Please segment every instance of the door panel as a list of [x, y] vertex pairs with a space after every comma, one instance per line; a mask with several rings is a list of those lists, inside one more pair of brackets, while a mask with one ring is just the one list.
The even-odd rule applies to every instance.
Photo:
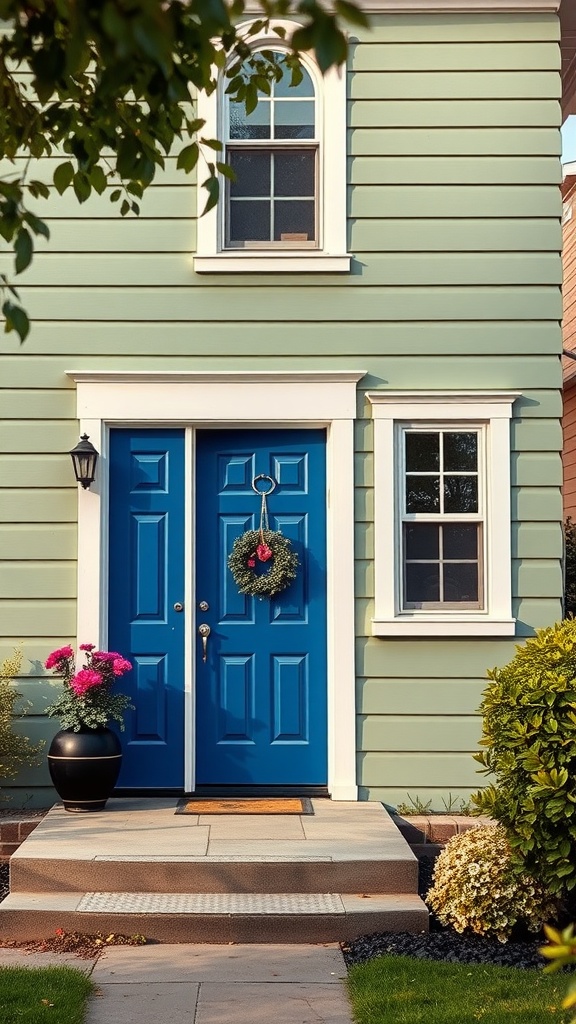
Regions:
[[184, 432], [180, 430], [131, 430], [110, 431], [109, 646], [131, 660], [134, 669], [121, 680], [121, 689], [129, 693], [136, 708], [125, 715], [126, 730], [121, 736], [124, 755], [118, 787], [153, 788], [182, 788], [184, 784], [184, 637], [185, 615], [174, 610], [174, 604], [184, 600]]
[[[200, 640], [196, 636], [196, 736], [198, 785], [325, 785], [327, 773], [326, 672], [326, 507], [325, 434], [319, 430], [212, 430], [197, 432], [197, 474], [196, 599], [208, 602], [209, 610], [196, 614], [211, 627], [205, 664], [202, 660]], [[260, 500], [251, 487], [253, 478], [260, 472], [272, 476], [278, 485], [267, 501], [271, 528], [290, 538], [301, 559], [297, 578], [287, 590], [275, 597], [259, 599], [239, 593], [226, 562], [236, 536], [259, 526]]]

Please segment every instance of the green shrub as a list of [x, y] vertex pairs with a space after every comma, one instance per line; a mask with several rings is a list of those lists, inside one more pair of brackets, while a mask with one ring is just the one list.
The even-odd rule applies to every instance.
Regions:
[[474, 756], [493, 777], [491, 784], [472, 797], [475, 807], [505, 826], [511, 847], [513, 865], [536, 878], [552, 893], [564, 894], [576, 887], [576, 620], [571, 619], [542, 630], [517, 649], [516, 657], [504, 668], [491, 670], [488, 675], [492, 682], [484, 692], [481, 708], [483, 723], [482, 752]]
[[4, 781], [14, 778], [22, 766], [34, 764], [43, 744], [34, 745], [27, 737], [13, 731], [16, 704], [23, 697], [12, 684], [20, 673], [22, 664], [22, 649], [16, 649], [11, 657], [6, 659], [0, 666], [0, 778]]
[[527, 875], [515, 874], [511, 861], [511, 853], [504, 828], [500, 826], [479, 826], [451, 838], [437, 859], [433, 876], [433, 885], [426, 897], [426, 901], [442, 924], [451, 926], [458, 932], [470, 931], [477, 934], [495, 936], [502, 942], [506, 942], [517, 922], [536, 932], [557, 911], [557, 900], [553, 899], [541, 884]]

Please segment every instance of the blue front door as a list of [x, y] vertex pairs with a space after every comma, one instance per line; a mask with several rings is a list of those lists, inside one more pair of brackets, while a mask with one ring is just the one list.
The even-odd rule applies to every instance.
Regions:
[[[325, 436], [322, 430], [211, 430], [197, 433], [196, 520], [196, 779], [198, 785], [290, 786], [327, 784], [326, 589], [326, 495]], [[255, 476], [262, 473], [272, 477], [277, 486], [268, 499], [270, 529], [279, 529], [291, 540], [301, 559], [297, 579], [277, 597], [261, 599], [240, 594], [226, 562], [236, 536], [259, 525], [260, 502], [251, 485]], [[204, 663], [198, 626], [204, 623], [210, 627]]]
[[126, 731], [121, 735], [124, 755], [118, 786], [125, 788], [182, 788], [184, 784], [184, 653], [185, 615], [176, 608], [184, 599], [184, 432], [180, 429], [135, 429], [110, 431], [109, 649], [117, 650], [132, 661], [133, 670], [121, 679], [121, 690], [129, 692], [136, 709], [126, 714]]

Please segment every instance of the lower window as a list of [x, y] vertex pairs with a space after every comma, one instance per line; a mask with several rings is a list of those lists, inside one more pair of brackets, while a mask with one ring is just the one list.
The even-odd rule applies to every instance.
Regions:
[[514, 635], [515, 625], [511, 612], [510, 483], [510, 421], [515, 393], [391, 392], [370, 392], [374, 422], [375, 555], [375, 607], [371, 631], [376, 635]]

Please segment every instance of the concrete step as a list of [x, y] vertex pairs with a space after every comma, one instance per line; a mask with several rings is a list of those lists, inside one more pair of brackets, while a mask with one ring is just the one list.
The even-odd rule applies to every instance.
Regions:
[[163, 857], [96, 856], [92, 859], [26, 856], [18, 853], [10, 861], [10, 883], [12, 892], [81, 892], [94, 891], [117, 892], [206, 893], [278, 893], [361, 892], [392, 894], [417, 891], [418, 863], [403, 840], [403, 847], [393, 852], [379, 851], [378, 857], [346, 856], [339, 858], [313, 856], [233, 855], [221, 856]]
[[371, 932], [428, 931], [428, 912], [418, 895], [407, 893], [391, 894], [371, 893], [353, 894], [317, 893], [246, 893], [131, 892], [12, 892], [0, 905], [0, 934], [19, 940], [46, 938], [59, 928], [69, 931], [139, 934], [160, 942], [208, 942], [287, 943], [343, 941]]

